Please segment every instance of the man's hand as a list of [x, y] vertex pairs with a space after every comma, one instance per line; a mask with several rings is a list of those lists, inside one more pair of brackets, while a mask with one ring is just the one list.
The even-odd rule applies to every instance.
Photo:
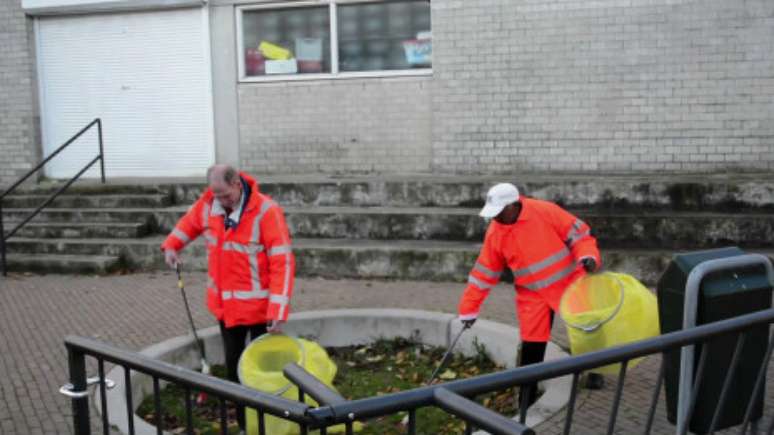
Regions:
[[598, 266], [596, 260], [591, 257], [587, 257], [580, 260], [581, 264], [584, 269], [588, 272], [594, 272], [596, 271]]
[[267, 328], [267, 332], [271, 334], [278, 334], [282, 333], [281, 326], [285, 322], [281, 320], [272, 320], [269, 324]]
[[476, 318], [472, 318], [474, 319], [469, 319], [461, 320], [464, 329], [467, 329], [473, 326], [473, 325], [476, 321]]
[[175, 250], [171, 249], [167, 249], [164, 253], [165, 259], [166, 264], [172, 269], [176, 269], [177, 265], [181, 263], [178, 254]]

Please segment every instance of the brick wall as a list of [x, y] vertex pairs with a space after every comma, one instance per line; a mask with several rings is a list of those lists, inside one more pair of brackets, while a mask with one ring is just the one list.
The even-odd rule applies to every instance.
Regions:
[[260, 173], [413, 172], [429, 172], [431, 139], [430, 77], [410, 77], [406, 78], [381, 78], [247, 84], [239, 85], [240, 162], [244, 169]]
[[694, 1], [662, 0], [477, 0], [433, 0], [434, 67], [432, 168], [439, 172], [506, 172], [519, 170], [594, 171], [643, 171], [774, 170], [774, 2], [770, 0], [708, 0]]
[[38, 159], [38, 122], [35, 97], [34, 58], [30, 45], [32, 38], [32, 26], [21, 10], [21, 0], [0, 0], [0, 157], [0, 192], [31, 168]]

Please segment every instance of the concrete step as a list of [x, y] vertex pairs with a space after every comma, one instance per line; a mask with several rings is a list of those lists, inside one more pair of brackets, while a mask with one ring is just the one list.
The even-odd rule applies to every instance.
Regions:
[[[469, 242], [398, 240], [389, 241], [355, 240], [295, 239], [294, 246], [299, 276], [314, 276], [330, 278], [353, 278], [452, 281], [464, 282], [479, 252], [480, 244]], [[12, 239], [8, 241], [9, 258], [23, 254], [48, 254], [91, 255], [120, 257], [128, 267], [139, 270], [152, 270], [165, 268], [159, 247], [164, 237], [149, 237], [141, 239], [100, 239], [78, 240], [56, 239]], [[664, 270], [675, 252], [662, 250], [634, 250], [615, 249], [602, 251], [606, 269], [632, 274], [649, 285], [653, 285]], [[206, 270], [206, 250], [200, 238], [187, 248], [182, 255], [186, 267], [201, 270]]]
[[[37, 222], [31, 221], [24, 226], [16, 233], [15, 237], [32, 238], [67, 238], [71, 239], [86, 238], [136, 238], [148, 235], [149, 230], [147, 224], [143, 223], [92, 223], [76, 222], [72, 223], [50, 222]], [[10, 231], [19, 222], [6, 222], [6, 231]]]
[[[754, 212], [738, 214], [687, 212], [603, 212], [591, 210], [571, 210], [589, 224], [603, 248], [669, 249], [698, 248], [730, 244], [748, 247], [768, 247], [774, 238], [774, 214]], [[475, 208], [348, 207], [286, 207], [288, 224], [294, 237], [305, 238], [390, 240], [395, 239], [430, 240], [452, 240], [478, 242], [483, 240], [486, 224], [476, 213]], [[130, 222], [147, 223], [152, 230], [166, 235], [186, 210], [185, 206], [160, 209], [52, 209], [43, 211], [33, 222], [83, 222], [106, 223]], [[29, 210], [10, 209], [5, 212], [6, 218], [18, 219]]]
[[7, 257], [8, 270], [12, 272], [30, 272], [42, 274], [49, 273], [80, 274], [106, 274], [121, 268], [121, 262], [118, 256], [74, 255], [52, 254], [25, 254], [11, 253]]
[[[720, 174], [670, 175], [659, 174], [647, 175], [596, 174], [590, 175], [556, 174], [522, 174], [512, 177], [470, 176], [429, 176], [417, 175], [395, 176], [343, 177], [303, 175], [259, 177], [261, 189], [285, 206], [341, 206], [448, 207], [478, 207], [482, 205], [488, 188], [495, 183], [504, 181], [513, 182], [519, 186], [523, 194], [557, 202], [567, 207], [626, 210], [659, 209], [674, 210], [725, 211], [749, 209], [774, 210], [774, 181], [769, 173], [753, 174]], [[188, 205], [196, 199], [205, 185], [187, 180], [163, 180], [151, 185], [147, 180], [135, 180], [135, 184], [112, 184], [102, 185], [85, 179], [70, 188], [69, 193], [93, 194], [104, 193], [170, 193], [177, 204]], [[55, 189], [54, 185], [48, 184], [25, 189], [30, 193], [44, 193]], [[129, 183], [126, 179], [117, 183]]]
[[[56, 198], [47, 208], [121, 208], [125, 207], [132, 208], [149, 208], [166, 207], [173, 205], [171, 194], [148, 193], [146, 194], [103, 194], [95, 195], [63, 194]], [[3, 199], [3, 207], [7, 209], [20, 208], [30, 208], [34, 209], [43, 204], [49, 195], [27, 194], [29, 195], [10, 195]]]
[[[732, 244], [748, 247], [768, 247], [774, 238], [774, 214], [762, 213], [731, 214], [686, 212], [652, 212], [642, 213], [620, 212], [604, 212], [589, 210], [572, 210], [575, 214], [587, 222], [592, 228], [601, 246], [610, 248], [667, 249], [681, 249], [687, 246], [696, 248]], [[478, 216], [476, 209], [465, 208], [349, 207], [285, 207], [288, 224], [294, 237], [306, 238], [391, 240], [396, 239], [421, 240], [452, 240], [478, 242], [483, 240], [486, 229], [486, 222]], [[183, 213], [183, 209], [155, 210], [154, 215], [160, 232], [168, 233]]]
[[[145, 224], [151, 224], [151, 228], [155, 228], [154, 211], [161, 210], [162, 215], [169, 213], [168, 209], [140, 208], [55, 208], [47, 209], [41, 211], [31, 222], [44, 223], [52, 222], [59, 223], [85, 222], [90, 223], [122, 223], [131, 222]], [[32, 213], [34, 209], [10, 209], [3, 209], [3, 218], [12, 221], [21, 221]], [[184, 214], [184, 209], [175, 209], [178, 216]]]

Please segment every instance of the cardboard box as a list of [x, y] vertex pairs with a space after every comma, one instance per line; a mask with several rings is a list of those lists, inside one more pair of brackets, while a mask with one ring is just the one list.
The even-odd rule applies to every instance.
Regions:
[[414, 39], [412, 40], [407, 40], [403, 42], [403, 46], [405, 53], [407, 63], [412, 66], [430, 66], [432, 63], [432, 39]]
[[298, 73], [323, 73], [323, 66], [322, 61], [304, 60], [297, 60]]
[[295, 43], [295, 50], [296, 58], [300, 61], [322, 61], [323, 57], [322, 46], [322, 39], [318, 38], [296, 38]]
[[247, 76], [264, 75], [265, 73], [265, 63], [266, 59], [261, 55], [260, 51], [256, 48], [251, 48], [246, 50], [245, 61], [245, 72]]
[[297, 63], [296, 59], [290, 59], [288, 60], [267, 60], [265, 63], [265, 71], [267, 75], [272, 74], [293, 74], [297, 73], [298, 69]]

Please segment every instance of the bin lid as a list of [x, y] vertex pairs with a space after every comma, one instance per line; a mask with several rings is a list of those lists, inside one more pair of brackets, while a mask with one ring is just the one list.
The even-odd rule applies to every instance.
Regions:
[[[700, 292], [703, 297], [716, 297], [731, 294], [770, 288], [763, 266], [754, 266], [731, 271], [725, 271], [710, 273], [702, 281]], [[676, 254], [659, 284], [659, 288], [665, 286], [665, 290], [682, 294], [685, 290], [688, 276], [692, 270], [700, 264], [706, 261], [743, 255], [748, 253], [737, 247], [728, 247], [717, 249], [705, 250]]]

